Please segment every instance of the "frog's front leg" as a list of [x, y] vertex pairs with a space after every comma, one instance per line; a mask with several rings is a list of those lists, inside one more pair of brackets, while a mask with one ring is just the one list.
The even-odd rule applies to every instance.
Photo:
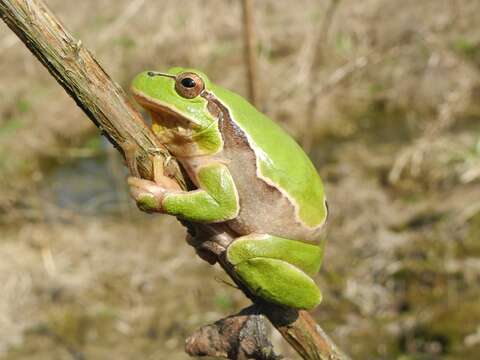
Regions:
[[318, 305], [321, 301], [321, 292], [310, 276], [318, 273], [323, 257], [323, 247], [298, 241], [286, 239], [268, 234], [251, 234], [235, 240], [227, 249], [227, 259], [233, 265], [236, 272], [244, 283], [254, 294], [271, 302], [295, 308], [310, 309]]
[[169, 177], [156, 177], [156, 182], [135, 178], [128, 179], [132, 195], [141, 209], [150, 212], [162, 212], [195, 222], [220, 222], [232, 219], [237, 216], [239, 209], [238, 196], [234, 182], [228, 169], [223, 163], [209, 163], [198, 169], [197, 176], [198, 189], [193, 191], [182, 191], [178, 187], [172, 188], [166, 179], [173, 182]]

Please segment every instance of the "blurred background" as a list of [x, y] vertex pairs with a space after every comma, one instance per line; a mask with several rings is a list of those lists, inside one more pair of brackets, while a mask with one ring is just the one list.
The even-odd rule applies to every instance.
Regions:
[[[325, 263], [317, 279], [324, 293], [324, 302], [312, 314], [343, 350], [356, 359], [479, 359], [480, 347], [480, 31], [478, 0], [329, 0], [261, 1], [255, 3], [255, 24], [258, 41], [259, 107], [284, 127], [307, 149], [325, 182], [331, 213], [326, 234], [328, 241]], [[199, 260], [184, 240], [185, 230], [171, 217], [139, 213], [126, 193], [125, 170], [119, 155], [100, 136], [96, 128], [8, 28], [0, 22], [0, 359], [188, 359], [183, 350], [184, 339], [197, 327], [237, 311], [248, 304], [241, 293], [224, 282], [226, 276], [218, 269]], [[247, 83], [242, 36], [242, 10], [240, 1], [136, 0], [47, 0], [53, 11], [96, 57], [114, 79], [126, 89], [135, 74], [146, 69], [164, 70], [174, 65], [191, 66], [204, 70], [212, 80], [247, 97]], [[276, 333], [271, 334], [278, 351], [290, 359], [296, 359]]]

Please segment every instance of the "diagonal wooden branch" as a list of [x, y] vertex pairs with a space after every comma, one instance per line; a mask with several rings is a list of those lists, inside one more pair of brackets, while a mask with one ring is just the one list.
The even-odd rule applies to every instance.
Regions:
[[[152, 165], [150, 156], [152, 149], [161, 150], [169, 157], [165, 149], [144, 123], [140, 115], [129, 103], [124, 92], [108, 75], [84, 46], [70, 34], [41, 0], [0, 0], [0, 16], [75, 101], [78, 105], [99, 128], [102, 132], [123, 155], [134, 149], [141, 177], [152, 178]], [[190, 229], [216, 236], [212, 237], [218, 241], [198, 243], [192, 242], [198, 252], [212, 261], [217, 261], [243, 292], [258, 306], [260, 310], [304, 359], [337, 360], [348, 359], [335, 345], [306, 311], [298, 311], [268, 304], [257, 298], [241, 283], [230, 264], [225, 259], [225, 248], [237, 236], [220, 226], [207, 226], [193, 227], [192, 224], [186, 224]], [[172, 160], [167, 162], [167, 172], [185, 188], [181, 171], [176, 162]]]
[[249, 101], [259, 109], [258, 82], [258, 73], [257, 50], [257, 41], [255, 29], [254, 12], [254, 0], [242, 0], [243, 31], [245, 66], [247, 71], [248, 81], [248, 89]]

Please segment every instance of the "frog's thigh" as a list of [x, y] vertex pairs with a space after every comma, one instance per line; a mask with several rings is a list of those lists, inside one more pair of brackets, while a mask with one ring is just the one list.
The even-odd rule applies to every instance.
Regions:
[[[236, 272], [252, 292], [268, 301], [296, 308], [311, 309], [321, 302], [321, 292], [311, 278], [297, 264], [293, 264], [291, 260], [297, 263], [302, 255], [307, 255], [305, 263], [311, 270], [318, 265], [312, 266], [312, 263], [319, 263], [321, 259], [318, 249], [308, 248], [316, 246], [268, 235], [250, 235], [235, 241], [228, 249], [227, 255], [228, 259], [234, 266]], [[307, 248], [317, 255], [309, 254], [303, 246], [307, 244]], [[317, 262], [313, 260], [316, 256]], [[276, 244], [279, 248], [275, 249]]]
[[324, 250], [322, 245], [308, 244], [300, 241], [287, 239], [267, 234], [251, 234], [237, 239], [229, 246], [227, 254], [230, 262], [234, 265], [246, 260], [257, 257], [282, 260], [302, 270], [309, 275], [315, 275], [319, 270], [322, 262]]

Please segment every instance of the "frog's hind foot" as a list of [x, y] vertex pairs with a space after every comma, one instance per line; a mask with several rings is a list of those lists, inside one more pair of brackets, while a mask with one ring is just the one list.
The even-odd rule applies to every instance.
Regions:
[[321, 264], [323, 256], [323, 249], [316, 245], [304, 243], [299, 241], [286, 239], [267, 234], [252, 234], [237, 239], [227, 248], [227, 258], [234, 267], [236, 272], [248, 288], [256, 295], [268, 301], [293, 308], [312, 309], [321, 302], [321, 292], [309, 275], [313, 275], [317, 273]]

